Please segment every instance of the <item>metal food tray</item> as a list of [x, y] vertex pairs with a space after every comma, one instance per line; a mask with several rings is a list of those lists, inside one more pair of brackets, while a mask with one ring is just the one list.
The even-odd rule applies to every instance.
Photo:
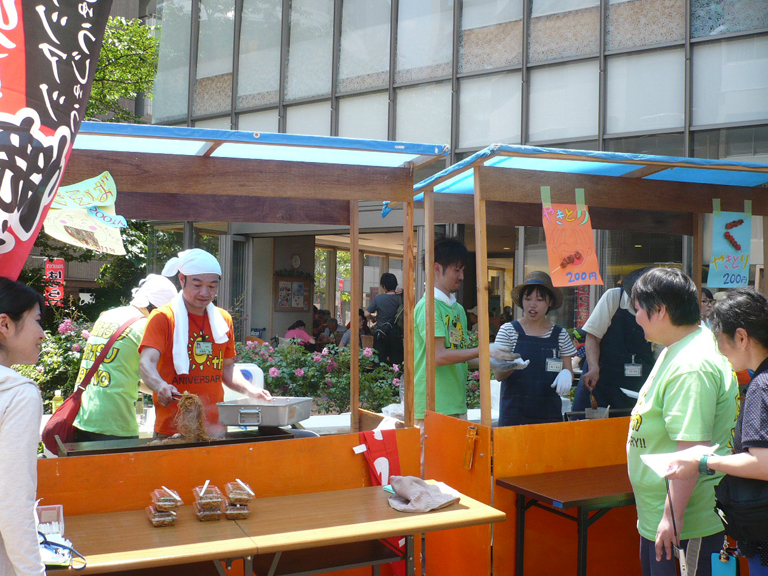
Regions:
[[273, 397], [272, 400], [266, 400], [246, 398], [217, 403], [221, 425], [228, 426], [285, 426], [299, 422], [310, 417], [312, 404], [312, 398], [296, 397]]

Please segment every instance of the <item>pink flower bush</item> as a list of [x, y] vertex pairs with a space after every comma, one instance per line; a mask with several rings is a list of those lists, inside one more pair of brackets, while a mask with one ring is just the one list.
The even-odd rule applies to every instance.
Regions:
[[397, 373], [398, 371], [399, 373], [399, 365], [397, 364], [393, 364], [392, 367], [393, 372]]
[[59, 325], [58, 330], [59, 334], [63, 335], [67, 335], [75, 333], [75, 328], [71, 320], [72, 319], [67, 318]]
[[245, 345], [247, 349], [251, 349], [251, 350], [256, 348], [256, 342], [254, 341], [247, 341]]
[[273, 378], [279, 377], [280, 376], [280, 372], [277, 368], [273, 367], [269, 369], [269, 376]]
[[326, 372], [329, 373], [333, 371], [333, 368], [331, 364], [328, 364], [326, 368]]
[[368, 347], [366, 347], [363, 351], [363, 355], [367, 357], [371, 357], [373, 354], [373, 349]]
[[329, 350], [326, 346], [322, 351], [321, 355], [326, 356], [329, 354]]
[[91, 335], [89, 331], [84, 329], [84, 330], [81, 331], [81, 336], [82, 338], [87, 340], [90, 336]]
[[268, 357], [268, 362], [273, 363], [274, 361], [275, 360], [271, 357]]
[[331, 385], [332, 387], [332, 382], [330, 378], [328, 376], [325, 381], [326, 385], [330, 387]]
[[313, 357], [313, 361], [317, 363], [321, 362], [323, 359], [322, 355], [318, 353], [315, 353]]
[[476, 371], [472, 373], [471, 377], [475, 380], [479, 380], [479, 371]]
[[303, 369], [299, 368], [295, 370], [295, 375], [298, 377], [303, 377], [305, 373]]
[[37, 371], [42, 374], [45, 370], [45, 367], [41, 366], [37, 366]]
[[81, 348], [79, 344], [74, 344], [71, 346], [71, 350], [74, 352], [80, 352]]
[[392, 384], [395, 386], [399, 386], [401, 385], [401, 381], [399, 378], [395, 378], [392, 380]]

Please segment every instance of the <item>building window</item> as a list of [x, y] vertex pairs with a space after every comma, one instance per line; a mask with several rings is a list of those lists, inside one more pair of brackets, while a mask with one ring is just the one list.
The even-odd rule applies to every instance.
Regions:
[[389, 81], [390, 30], [391, 10], [390, 0], [345, 0], [343, 4], [338, 83], [338, 92], [348, 92], [375, 88], [386, 87]]
[[270, 110], [266, 110], [250, 113], [240, 114], [238, 118], [238, 130], [247, 130], [257, 132], [273, 132], [275, 133], [279, 131], [279, 118], [277, 108]]
[[157, 123], [166, 122], [170, 123], [182, 119], [186, 120], [188, 112], [188, 87], [190, 56], [189, 52], [191, 23], [191, 3], [180, 0], [158, 0], [157, 9], [157, 25], [162, 39], [158, 51], [158, 67], [154, 85], [153, 122]]
[[338, 136], [356, 138], [387, 140], [388, 134], [388, 113], [389, 103], [388, 92], [377, 93], [339, 99], [339, 119]]
[[291, 4], [290, 37], [286, 91], [286, 101], [304, 98], [329, 95], [331, 90], [332, 55], [333, 51], [333, 0], [293, 0]]
[[437, 143], [449, 143], [450, 139], [451, 97], [451, 82], [444, 82], [411, 88], [404, 88], [397, 91], [396, 139], [402, 141]]
[[232, 94], [232, 68], [234, 33], [234, 16], [235, 4], [234, 0], [200, 0], [197, 70], [194, 101], [194, 115], [198, 116], [230, 111]]
[[623, 153], [636, 154], [662, 155], [680, 157], [685, 156], [684, 149], [683, 133], [677, 133], [675, 134], [664, 134], [622, 138], [606, 139], [605, 146], [606, 151]]
[[768, 126], [762, 126], [699, 131], [693, 132], [692, 156], [697, 158], [716, 159], [732, 159], [768, 163]]
[[599, 0], [531, 0], [531, 15], [529, 45], [529, 61], [533, 63], [560, 59], [568, 57], [599, 54], [599, 25], [600, 15]]
[[522, 32], [523, 28], [522, 13], [522, 0], [464, 0], [462, 6], [462, 19], [459, 40], [459, 72], [467, 72], [522, 64]]
[[695, 45], [693, 55], [693, 125], [700, 125], [768, 119], [768, 37], [764, 36]]
[[397, 61], [395, 82], [400, 83], [445, 77], [451, 75], [452, 52], [453, 0], [409, 0], [399, 4], [397, 41]]
[[758, 30], [768, 28], [768, 6], [764, 0], [691, 0], [691, 36], [695, 38], [753, 30]]
[[529, 141], [532, 142], [597, 135], [598, 121], [599, 71], [597, 59], [569, 64], [531, 69], [530, 78], [530, 106]]
[[322, 136], [330, 136], [330, 126], [331, 110], [329, 101], [293, 106], [286, 109], [286, 132], [292, 134], [300, 134]]
[[606, 35], [606, 50], [616, 50], [676, 42], [683, 42], [685, 38], [686, 12], [684, 0], [609, 0], [607, 8]]
[[241, 29], [237, 95], [237, 109], [254, 107], [278, 103], [279, 91], [282, 14], [282, 0], [244, 0]]
[[521, 72], [515, 72], [462, 79], [460, 85], [459, 148], [488, 146], [493, 142], [501, 142], [511, 144], [521, 143], [520, 125], [521, 103]]

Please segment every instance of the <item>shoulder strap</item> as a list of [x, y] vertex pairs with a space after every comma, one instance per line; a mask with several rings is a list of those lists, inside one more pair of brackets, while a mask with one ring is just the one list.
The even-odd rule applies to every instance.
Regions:
[[130, 318], [125, 322], [113, 333], [88, 371], [83, 378], [78, 388], [84, 391], [97, 371], [100, 365], [115, 342], [119, 337], [129, 326], [143, 317], [143, 315], [139, 313], [138, 315]]

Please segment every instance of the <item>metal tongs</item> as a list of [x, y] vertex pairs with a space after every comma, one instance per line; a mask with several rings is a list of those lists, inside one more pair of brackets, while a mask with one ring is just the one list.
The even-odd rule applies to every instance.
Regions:
[[172, 394], [172, 401], [177, 401], [183, 397], [183, 395], [181, 394], [175, 393], [177, 394]]

